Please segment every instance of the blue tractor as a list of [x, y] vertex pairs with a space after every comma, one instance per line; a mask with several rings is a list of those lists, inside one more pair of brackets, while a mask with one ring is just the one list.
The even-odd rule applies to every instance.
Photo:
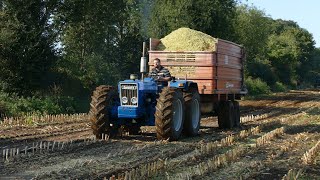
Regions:
[[119, 133], [119, 129], [125, 129], [131, 134], [138, 134], [141, 126], [156, 126], [156, 135], [159, 140], [178, 140], [182, 134], [189, 136], [193, 136], [197, 135], [199, 130], [201, 113], [200, 108], [200, 96], [198, 90], [197, 83], [186, 80], [175, 80], [175, 78], [168, 82], [168, 85], [164, 85], [152, 78], [143, 76], [147, 71], [147, 61], [145, 57], [141, 57], [141, 63], [140, 70], [142, 74], [141, 80], [135, 75], [131, 75], [129, 80], [120, 81], [117, 87], [102, 85], [96, 88], [92, 95], [92, 100], [90, 104], [90, 118], [93, 134], [98, 138], [102, 138], [102, 133], [110, 137], [114, 137]]

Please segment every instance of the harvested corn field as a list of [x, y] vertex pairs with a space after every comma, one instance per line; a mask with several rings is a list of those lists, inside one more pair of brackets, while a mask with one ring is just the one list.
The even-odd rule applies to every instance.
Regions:
[[191, 138], [185, 138], [179, 141], [171, 142], [156, 140], [154, 127], [143, 127], [142, 135], [129, 136], [125, 134], [113, 140], [103, 136], [103, 140], [96, 140], [92, 134], [87, 114], [39, 117], [35, 117], [11, 119], [6, 119], [0, 126], [0, 179], [10, 178], [21, 179], [101, 179], [105, 178], [118, 179], [283, 179], [289, 179], [297, 176], [302, 179], [320, 179], [320, 155], [319, 151], [320, 145], [320, 91], [292, 91], [288, 93], [281, 93], [270, 96], [252, 100], [244, 100], [240, 102], [242, 127], [237, 129], [229, 130], [222, 130], [218, 128], [216, 117], [203, 116], [199, 136]]
[[198, 31], [188, 28], [179, 28], [161, 39], [161, 43], [158, 45], [157, 50], [170, 51], [215, 51], [216, 49], [215, 43], [216, 44], [218, 40], [202, 32]]

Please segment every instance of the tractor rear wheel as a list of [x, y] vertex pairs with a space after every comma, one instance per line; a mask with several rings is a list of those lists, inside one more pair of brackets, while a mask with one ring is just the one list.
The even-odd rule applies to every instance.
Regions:
[[91, 127], [93, 131], [93, 134], [99, 139], [101, 139], [103, 133], [111, 137], [113, 137], [117, 135], [118, 130], [116, 126], [110, 123], [111, 119], [110, 114], [111, 116], [111, 108], [118, 105], [119, 103], [119, 99], [117, 91], [114, 87], [110, 86], [102, 85], [98, 87], [93, 92], [92, 99], [90, 105], [90, 110], [89, 114], [91, 123]]
[[179, 139], [180, 136], [183, 128], [184, 118], [184, 100], [183, 95], [180, 89], [177, 89], [168, 87], [164, 87], [157, 100], [156, 110], [155, 115], [155, 119], [157, 138], [160, 140], [175, 140]]
[[234, 111], [234, 126], [236, 127], [240, 127], [240, 109], [239, 102], [237, 101], [233, 101]]
[[234, 120], [235, 122], [234, 113], [234, 107], [232, 101], [222, 101], [219, 103], [218, 120], [219, 128], [224, 128], [229, 129], [233, 127], [234, 127]]
[[197, 88], [195, 88], [191, 87], [188, 92], [183, 93], [186, 106], [185, 113], [184, 131], [187, 135], [192, 136], [194, 136], [198, 134], [200, 126], [201, 111], [200, 108], [200, 96]]

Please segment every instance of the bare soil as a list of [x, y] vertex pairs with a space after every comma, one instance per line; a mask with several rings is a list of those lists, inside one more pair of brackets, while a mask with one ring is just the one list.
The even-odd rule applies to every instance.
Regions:
[[[156, 166], [145, 175], [132, 177], [135, 179], [269, 179], [282, 179], [290, 169], [296, 171], [300, 170], [299, 179], [320, 179], [320, 152], [312, 156], [312, 163], [304, 164], [302, 159], [304, 154], [317, 144], [320, 139], [320, 91], [306, 90], [304, 91], [291, 91], [287, 93], [280, 93], [253, 99], [240, 100], [240, 108], [243, 121], [241, 129], [223, 130], [218, 128], [216, 117], [203, 116], [201, 123], [200, 135], [196, 137], [185, 137], [179, 141], [174, 142], [158, 141], [157, 142], [154, 127], [143, 127], [142, 135], [130, 136], [126, 135], [113, 139], [99, 141], [94, 139], [87, 119], [74, 122], [40, 124], [32, 126], [24, 126], [0, 127], [0, 179], [100, 179], [113, 177], [123, 179], [122, 174], [134, 171], [142, 171], [144, 165], [157, 162], [164, 162], [162, 166]], [[229, 151], [243, 149], [242, 153], [229, 160], [218, 167], [213, 169], [206, 168], [210, 160]], [[259, 133], [249, 135], [244, 138], [236, 138], [232, 144], [225, 146], [221, 145], [223, 139], [230, 135], [238, 136], [240, 132], [258, 126], [262, 129]], [[276, 129], [284, 127], [284, 133], [269, 140], [263, 145], [257, 146], [257, 139]], [[208, 153], [201, 153], [201, 146], [217, 141], [219, 145]], [[11, 150], [19, 148], [19, 155], [10, 155]], [[6, 158], [6, 151], [10, 151], [9, 154]], [[37, 145], [37, 149], [31, 149]]]

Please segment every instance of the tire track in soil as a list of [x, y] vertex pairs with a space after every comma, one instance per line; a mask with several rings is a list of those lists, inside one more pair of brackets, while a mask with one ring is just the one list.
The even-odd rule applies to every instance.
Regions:
[[[289, 170], [293, 168], [297, 169], [304, 168], [301, 162], [301, 158], [304, 152], [309, 149], [312, 145], [308, 143], [301, 141], [297, 141], [295, 146], [290, 148], [293, 150], [283, 151], [280, 149], [285, 145], [285, 143], [293, 139], [296, 136], [292, 135], [285, 134], [284, 136], [279, 138], [272, 141], [266, 146], [260, 147], [258, 150], [249, 152], [249, 154], [244, 158], [247, 160], [240, 160], [248, 163], [247, 164], [254, 162], [259, 162], [259, 168], [252, 167], [251, 171], [244, 172], [246, 171], [240, 168], [243, 172], [238, 174], [239, 176], [234, 178], [238, 178], [241, 176], [245, 179], [281, 179]], [[320, 136], [312, 138], [316, 139]]]
[[[0, 168], [0, 174], [5, 171], [9, 176], [11, 172], [19, 172], [13, 175], [29, 175], [34, 177], [36, 173], [44, 173], [38, 177], [51, 178], [60, 178], [77, 177], [82, 178], [86, 177], [91, 179], [102, 178], [113, 173], [122, 172], [145, 163], [152, 161], [154, 157], [160, 157], [159, 154], [163, 157], [170, 156], [170, 152], [172, 154], [172, 158], [177, 157], [181, 157], [189, 153], [188, 151], [178, 150], [182, 147], [196, 147], [198, 143], [208, 142], [221, 139], [225, 137], [229, 134], [235, 133], [240, 130], [228, 131], [219, 131], [214, 127], [209, 126], [207, 127], [205, 122], [202, 126], [207, 129], [202, 129], [200, 137], [189, 138], [183, 139], [178, 142], [171, 142], [152, 146], [134, 153], [125, 155], [121, 155], [111, 158], [106, 158], [106, 155], [111, 151], [117, 152], [128, 147], [139, 146], [143, 146], [147, 144], [152, 144], [153, 138], [145, 139], [139, 135], [134, 142], [129, 138], [126, 140], [113, 140], [112, 144], [106, 143], [99, 143], [83, 147], [81, 146], [68, 150], [64, 150], [60, 152], [49, 153], [36, 155], [29, 158], [22, 158], [14, 162], [7, 163]], [[73, 168], [77, 160], [88, 163], [79, 168]], [[287, 106], [302, 105], [308, 104], [309, 103], [299, 103], [287, 104]], [[61, 138], [61, 140], [64, 140], [63, 135], [55, 137], [49, 137], [53, 140]], [[245, 124], [244, 129], [254, 125], [254, 123], [250, 124]], [[70, 135], [70, 138], [77, 137], [77, 135]], [[289, 111], [282, 114], [284, 115], [288, 115]], [[286, 105], [280, 103], [282, 107]], [[86, 136], [86, 132], [84, 132], [84, 136]], [[26, 167], [26, 170], [21, 170]], [[312, 105], [314, 102], [310, 102]], [[264, 123], [263, 121], [258, 123]]]
[[[297, 108], [294, 110], [286, 111], [285, 113], [281, 113], [282, 112], [276, 111], [280, 113], [278, 113], [273, 114], [273, 115], [266, 118], [253, 121], [246, 122], [241, 125], [246, 126], [250, 126], [254, 125], [254, 126], [258, 124], [262, 124], [266, 121], [269, 121], [270, 119], [279, 120], [279, 119], [286, 118], [290, 116], [294, 117], [309, 111], [315, 108], [320, 107], [320, 101], [319, 101], [317, 102], [309, 102], [301, 104], [299, 104], [299, 107], [306, 107], [304, 108]], [[320, 100], [320, 98], [318, 98], [319, 100]], [[277, 116], [274, 116], [275, 115]]]
[[[250, 137], [254, 138], [255, 140], [259, 137], [266, 133], [262, 128], [261, 130], [263, 131], [256, 135], [252, 135], [252, 134], [247, 137], [238, 139], [238, 140], [233, 141], [235, 142], [229, 146], [224, 147], [220, 147], [214, 150], [214, 152], [208, 154], [200, 155], [199, 157], [195, 158], [187, 159], [189, 160], [184, 163], [180, 163], [176, 166], [169, 169], [164, 173], [160, 174], [159, 177], [161, 179], [165, 179], [169, 177], [169, 179], [183, 178], [187, 178], [188, 177], [180, 176], [181, 173], [186, 175], [184, 172], [189, 169], [193, 169], [198, 167], [201, 163], [208, 161], [209, 162], [213, 158], [216, 156], [222, 155], [224, 153], [228, 151], [235, 150], [235, 148], [237, 148], [241, 147], [247, 149], [247, 145], [243, 145], [243, 141], [244, 142], [251, 144], [252, 139], [248, 141], [247, 139], [250, 139]], [[196, 177], [191, 176], [192, 179], [201, 179], [201, 176], [194, 176]], [[273, 131], [275, 129], [278, 127], [274, 127]], [[270, 128], [271, 127], [267, 128], [270, 129]], [[212, 175], [211, 178], [212, 180]]]
[[[38, 137], [26, 140], [10, 141], [4, 142], [8, 144], [4, 144], [6, 145], [0, 147], [0, 154], [5, 149], [19, 148], [22, 151], [26, 146], [31, 147], [38, 143], [43, 142], [50, 142], [50, 144], [53, 144], [55, 142], [64, 142], [74, 140], [74, 141], [78, 141], [83, 139], [87, 139], [93, 136], [91, 134], [91, 129], [86, 128], [84, 129], [80, 129], [72, 131], [64, 132], [62, 132], [41, 137]], [[53, 140], [50, 140], [50, 138], [53, 138]], [[58, 138], [60, 135], [61, 139]], [[70, 139], [68, 138], [69, 136], [70, 138]]]
[[[220, 133], [222, 134], [214, 133], [216, 134], [206, 134], [201, 136], [188, 139], [184, 139], [183, 141], [177, 142], [172, 142], [168, 143], [169, 149], [167, 153], [169, 153], [169, 157], [175, 156], [176, 152], [174, 151], [179, 147], [187, 147], [189, 146], [194, 148], [197, 144], [195, 146], [195, 142], [198, 142], [202, 143], [206, 141], [209, 141], [218, 140], [225, 137], [228, 134], [224, 133]], [[105, 147], [106, 151], [101, 152], [97, 154], [98, 150], [97, 152], [95, 149], [91, 150], [90, 148], [89, 152], [93, 151], [95, 155], [97, 155], [106, 156], [106, 155], [108, 151], [106, 150], [110, 148], [111, 147]], [[85, 152], [87, 148], [79, 148], [83, 150], [81, 150], [79, 155], [81, 155], [87, 157], [89, 154]], [[55, 164], [59, 163], [58, 160], [55, 160], [51, 162], [40, 163], [41, 165], [40, 167], [44, 166], [46, 168], [45, 164], [55, 163]], [[132, 143], [139, 144], [144, 144], [153, 143], [149, 141], [145, 141], [147, 142], [142, 141], [138, 142], [139, 141], [135, 141]], [[28, 163], [30, 161], [35, 164], [39, 164], [35, 158], [31, 157], [32, 158], [27, 160]], [[150, 159], [150, 157], [154, 157], [154, 155], [152, 154], [147, 156], [142, 156], [141, 159]], [[57, 159], [48, 154], [49, 157], [44, 157], [39, 159], [53, 159], [51, 158]], [[136, 165], [132, 166], [131, 167], [131, 168], [137, 166], [142, 162], [144, 161], [140, 161], [140, 160], [136, 162]], [[168, 157], [168, 155], [166, 155], [166, 153], [162, 153], [163, 158]], [[159, 152], [159, 150], [153, 148], [152, 152]], [[114, 170], [116, 171], [112, 171], [108, 174], [111, 174], [120, 170]], [[78, 155], [74, 155], [70, 155], [70, 157], [77, 157]], [[118, 147], [117, 148], [116, 148], [118, 152], [119, 149], [123, 149], [124, 148]], [[185, 153], [181, 153], [185, 151], [177, 153], [182, 155]], [[67, 154], [66, 156], [68, 160], [69, 159], [69, 155]], [[64, 156], [62, 156], [62, 159], [65, 159]], [[71, 154], [74, 154], [72, 153], [74, 152], [70, 151]], [[175, 153], [171, 154], [173, 150], [174, 152]], [[121, 141], [122, 144], [125, 141]], [[21, 163], [23, 164], [27, 162], [25, 162]], [[101, 173], [107, 175], [106, 173]], [[144, 154], [145, 152], [141, 153]], [[126, 169], [123, 170], [127, 170], [127, 167]]]
[[[195, 143], [193, 147], [192, 145], [192, 150], [189, 151], [181, 154], [181, 155], [175, 157], [171, 157], [170, 155], [165, 156], [167, 157], [166, 162], [165, 169], [159, 170], [162, 171], [166, 171], [168, 170], [180, 168], [181, 165], [186, 166], [190, 166], [197, 163], [203, 161], [201, 160], [206, 160], [208, 156], [210, 156], [215, 153], [210, 153], [199, 154], [200, 147], [200, 145], [204, 145], [204, 143], [202, 140], [201, 142]], [[121, 172], [117, 172], [114, 174], [107, 174], [110, 176], [106, 176], [107, 178], [111, 176], [112, 175], [116, 175], [116, 177], [120, 175], [125, 173], [125, 171], [119, 171]], [[157, 162], [155, 161], [149, 161], [139, 165], [141, 166]], [[163, 178], [160, 174], [160, 180], [166, 177], [163, 174]], [[217, 149], [226, 149], [221, 147]], [[233, 135], [235, 136], [239, 136], [239, 132], [237, 135]], [[216, 138], [216, 140], [222, 140], [220, 139]], [[156, 177], [153, 176], [151, 177], [154, 178]], [[208, 137], [206, 138], [210, 138], [212, 137]], [[158, 176], [155, 178], [158, 178], [159, 178]], [[230, 148], [232, 146], [231, 144]], [[214, 152], [217, 153], [216, 151]]]
[[277, 111], [278, 112], [273, 115], [275, 117], [285, 113], [283, 112], [284, 108], [286, 112], [289, 113], [289, 111], [295, 111], [296, 108], [307, 106], [308, 104], [312, 104], [316, 103], [311, 101], [319, 100], [320, 98], [319, 94], [318, 92], [306, 91], [308, 92], [300, 91], [291, 91], [288, 93], [281, 93], [274, 97], [265, 98], [265, 99], [260, 98], [252, 100], [248, 100], [240, 101], [241, 111], [242, 115], [248, 115], [253, 114], [253, 115], [269, 113], [273, 111]]
[[[41, 131], [42, 130], [37, 129], [37, 131], [32, 131], [34, 130], [33, 128], [29, 129], [23, 129], [22, 133], [16, 136], [9, 137], [0, 139], [0, 150], [2, 149], [18, 147], [23, 147], [32, 145], [34, 143], [41, 141], [62, 141], [75, 139], [80, 139], [77, 135], [79, 134], [83, 136], [84, 136], [83, 133], [87, 135], [85, 137], [91, 136], [90, 133], [91, 129], [88, 126], [86, 122], [83, 122], [79, 123], [69, 124], [69, 126], [63, 126], [54, 128], [50, 127], [49, 129]], [[67, 138], [69, 137], [70, 139]]]
[[[57, 150], [54, 152], [46, 152], [42, 154], [38, 153], [29, 157], [22, 157], [12, 161], [6, 163], [6, 169], [0, 168], [0, 174], [9, 174], [16, 171], [16, 174], [20, 174], [31, 175], [31, 174], [27, 172], [34, 172], [35, 175], [39, 170], [41, 173], [41, 169], [46, 168], [53, 166], [58, 166], [63, 163], [71, 161], [75, 159], [81, 158], [88, 159], [96, 157], [98, 158], [102, 155], [106, 155], [106, 152], [115, 151], [122, 148], [128, 147], [128, 144], [116, 142], [104, 143], [99, 142], [88, 145], [84, 145], [80, 146], [75, 145], [68, 149]], [[60, 166], [63, 167], [65, 166]]]
[[[95, 150], [89, 149], [91, 150], [88, 151], [93, 152], [91, 151], [98, 152]], [[52, 161], [56, 163], [54, 164], [57, 164], [57, 160]], [[87, 153], [84, 153], [83, 149], [81, 155], [82, 153], [82, 155]], [[30, 160], [33, 162], [35, 162], [35, 160], [33, 159]], [[49, 163], [53, 163], [51, 162], [46, 162], [45, 164]], [[138, 164], [141, 164], [140, 160]], [[94, 176], [92, 174], [89, 176]], [[45, 158], [41, 158], [39, 159], [43, 159]], [[41, 165], [41, 166], [42, 167], [44, 164]], [[30, 161], [29, 158], [28, 161]], [[180, 144], [182, 143], [177, 143]], [[47, 156], [46, 159], [48, 158]], [[113, 172], [115, 172], [114, 170]], [[101, 163], [100, 164], [101, 166]], [[69, 173], [69, 170], [68, 171]]]
[[[308, 150], [320, 137], [319, 133], [315, 135], [309, 134], [309, 138], [312, 138], [315, 142], [305, 142], [308, 138], [295, 138], [298, 136], [302, 136], [298, 133], [305, 132], [313, 132], [315, 128], [320, 128], [312, 126], [301, 127], [291, 124], [296, 124], [298, 121], [298, 124], [303, 125], [299, 119], [294, 119], [290, 118], [288, 121], [283, 124], [287, 129], [284, 135], [274, 139], [267, 144], [256, 149], [252, 149], [248, 151], [249, 152], [237, 161], [223, 168], [208, 174], [205, 176], [200, 176], [195, 179], [239, 179], [281, 179], [290, 169], [294, 167], [295, 169], [304, 168], [301, 164], [301, 158], [304, 152]], [[288, 144], [290, 143], [295, 143], [292, 145]]]
[[[18, 163], [19, 165], [31, 162], [38, 165], [32, 169], [43, 167], [41, 171], [31, 173], [33, 174], [44, 173], [37, 178], [41, 179], [51, 177], [59, 178], [63, 178], [64, 174], [68, 174], [68, 177], [91, 178], [96, 177], [103, 176], [114, 173], [116, 170], [120, 170], [124, 167], [133, 167], [138, 165], [147, 160], [161, 158], [165, 154], [173, 152], [173, 155], [177, 153], [172, 151], [172, 147], [164, 145], [157, 145], [151, 146], [141, 150], [139, 150], [131, 154], [127, 154], [113, 157], [109, 158], [107, 156], [108, 152], [112, 151], [117, 152], [121, 149], [123, 149], [134, 146], [132, 143], [114, 142], [113, 143], [101, 144], [96, 144], [92, 146], [88, 147], [80, 147], [77, 151], [73, 150], [49, 154], [41, 154], [34, 157], [27, 158], [26, 160], [21, 162], [12, 164], [14, 169], [18, 168], [23, 169], [26, 167], [16, 167]], [[92, 163], [79, 167], [74, 168], [75, 161], [83, 161], [91, 159]], [[52, 166], [44, 166], [51, 163], [55, 164]], [[62, 169], [58, 167], [66, 167], [68, 168]], [[164, 151], [164, 152], [159, 154], [159, 152]], [[89, 170], [94, 169], [94, 172]], [[44, 158], [47, 161], [43, 161]], [[79, 173], [79, 168], [81, 170]], [[20, 175], [23, 173], [19, 173]]]
[[[278, 127], [282, 124], [275, 125], [278, 123], [273, 124], [272, 125], [273, 122], [274, 121], [275, 122], [277, 121], [275, 120], [272, 121], [269, 121], [270, 124], [271, 122], [271, 126], [274, 128]], [[294, 114], [299, 115], [300, 114], [304, 114], [300, 112], [302, 111], [297, 110], [299, 111], [295, 112], [294, 113]], [[183, 172], [186, 168], [187, 169], [184, 165], [181, 169], [182, 169]], [[314, 107], [310, 107], [306, 110], [310, 109], [309, 110], [313, 108]], [[209, 179], [212, 179], [212, 177], [211, 175]], [[271, 129], [269, 128], [271, 127], [267, 128], [267, 129]], [[288, 170], [285, 171], [285, 172], [286, 173]], [[162, 177], [165, 178], [165, 177], [166, 176]], [[223, 179], [225, 178], [220, 178]], [[287, 113], [286, 115], [288, 115]], [[267, 119], [269, 119], [268, 117]], [[237, 176], [236, 178], [238, 178]], [[201, 177], [200, 178], [201, 180]]]
[[0, 140], [3, 139], [17, 138], [26, 136], [30, 136], [41, 135], [46, 134], [52, 132], [66, 131], [69, 129], [71, 129], [77, 127], [89, 127], [88, 122], [82, 122], [84, 121], [80, 122], [76, 122], [63, 124], [50, 125], [52, 124], [37, 126], [31, 126], [23, 127], [19, 126], [13, 127], [10, 129], [5, 130], [1, 130], [0, 133], [5, 136], [0, 138]]
[[[264, 133], [257, 137], [252, 139], [249, 138], [239, 145], [232, 148], [235, 148], [241, 146], [242, 146], [246, 149], [246, 153], [242, 155], [235, 160], [226, 164], [220, 168], [213, 171], [209, 171], [206, 173], [202, 175], [197, 175], [192, 177], [192, 179], [213, 179], [211, 178], [218, 179], [238, 179], [240, 178], [239, 173], [240, 170], [245, 169], [254, 165], [254, 168], [261, 168], [261, 162], [257, 161], [251, 162], [249, 162], [244, 159], [252, 157], [251, 153], [256, 153], [261, 147], [266, 145], [259, 146], [257, 147], [256, 145], [252, 144], [251, 145], [252, 141], [256, 143], [259, 138], [268, 133], [272, 131], [270, 131]], [[279, 135], [273, 139], [280, 138], [284, 135]], [[240, 165], [236, 163], [241, 163]]]

